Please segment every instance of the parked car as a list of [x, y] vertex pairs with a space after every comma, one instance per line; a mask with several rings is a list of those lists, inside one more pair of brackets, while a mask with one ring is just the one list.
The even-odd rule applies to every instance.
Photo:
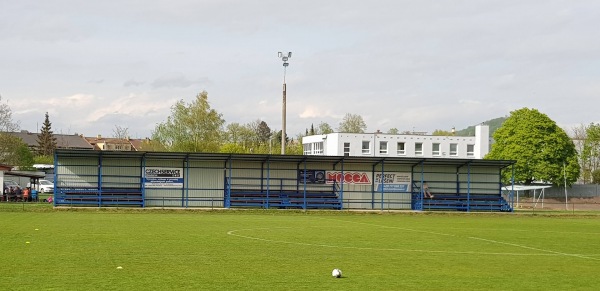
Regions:
[[[37, 187], [33, 187], [35, 188], [42, 193], [53, 193], [54, 188], [54, 184], [51, 181], [47, 180], [39, 180], [39, 184], [35, 185]], [[28, 183], [28, 187], [31, 187], [31, 183]]]
[[3, 189], [7, 189], [11, 187], [14, 189], [17, 188], [21, 188], [21, 186], [15, 182], [11, 180], [6, 180], [5, 178], [4, 182]]

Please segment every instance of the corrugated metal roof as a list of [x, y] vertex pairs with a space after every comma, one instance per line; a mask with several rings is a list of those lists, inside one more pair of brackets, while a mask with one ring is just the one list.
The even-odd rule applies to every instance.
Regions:
[[513, 164], [517, 161], [511, 160], [460, 159], [438, 158], [419, 158], [397, 157], [363, 157], [341, 156], [286, 155], [250, 154], [199, 153], [167, 152], [102, 151], [91, 151], [75, 150], [57, 149], [55, 153], [58, 157], [120, 157], [156, 159], [181, 159], [215, 161], [226, 161], [230, 159], [238, 161], [283, 161], [300, 163], [307, 162], [316, 162], [337, 164], [342, 162], [346, 164], [368, 164], [377, 165], [382, 163], [385, 165], [411, 165], [442, 166], [449, 166], [494, 167], [503, 168]]

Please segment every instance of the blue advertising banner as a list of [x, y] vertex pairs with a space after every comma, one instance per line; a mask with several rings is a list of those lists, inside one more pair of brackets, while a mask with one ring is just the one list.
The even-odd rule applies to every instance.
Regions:
[[381, 192], [383, 188], [383, 192], [407, 192], [410, 190], [411, 178], [411, 174], [407, 172], [387, 172], [382, 175], [382, 173], [375, 173], [375, 181], [376, 191]]

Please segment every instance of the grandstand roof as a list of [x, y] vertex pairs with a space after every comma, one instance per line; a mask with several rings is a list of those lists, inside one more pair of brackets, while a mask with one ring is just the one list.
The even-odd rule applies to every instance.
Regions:
[[238, 154], [216, 153], [195, 153], [173, 152], [153, 152], [111, 151], [94, 151], [63, 149], [56, 149], [55, 155], [62, 157], [122, 157], [137, 158], [171, 159], [205, 160], [218, 161], [239, 160], [256, 161], [282, 161], [302, 163], [307, 162], [316, 162], [336, 164], [342, 163], [358, 164], [410, 165], [414, 166], [418, 165], [437, 166], [470, 166], [493, 167], [504, 168], [514, 164], [517, 161], [511, 160], [462, 159], [436, 158], [420, 158], [398, 157], [367, 157], [345, 156], [324, 156], [302, 155], [280, 155], [258, 154]]

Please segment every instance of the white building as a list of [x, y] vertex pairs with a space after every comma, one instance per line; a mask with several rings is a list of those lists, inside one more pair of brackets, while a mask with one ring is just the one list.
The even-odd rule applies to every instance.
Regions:
[[336, 133], [308, 136], [302, 139], [304, 155], [345, 156], [367, 156], [445, 158], [476, 159], [482, 159], [490, 150], [489, 125], [477, 125], [474, 136], [436, 136], [417, 134], [405, 134], [397, 135], [378, 132], [374, 133]]

